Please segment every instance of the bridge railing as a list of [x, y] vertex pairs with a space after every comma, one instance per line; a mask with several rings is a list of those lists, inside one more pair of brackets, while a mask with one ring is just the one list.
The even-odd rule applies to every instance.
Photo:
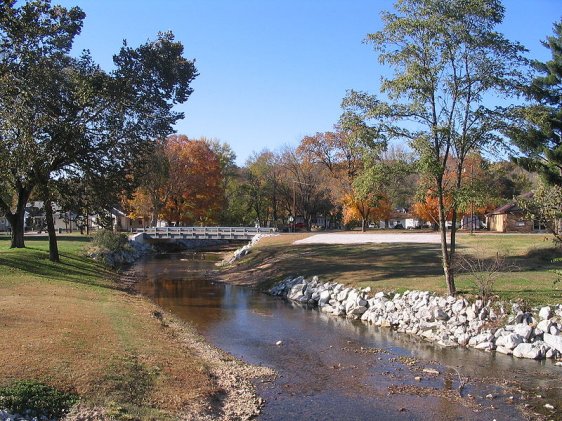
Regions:
[[134, 231], [138, 233], [144, 233], [153, 238], [174, 238], [197, 239], [249, 239], [258, 234], [269, 234], [275, 232], [276, 228], [232, 227], [153, 227], [149, 228], [139, 228]]

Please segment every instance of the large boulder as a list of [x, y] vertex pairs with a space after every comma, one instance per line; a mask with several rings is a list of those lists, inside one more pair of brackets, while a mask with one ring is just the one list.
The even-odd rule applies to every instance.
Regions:
[[447, 313], [441, 308], [440, 307], [436, 307], [433, 311], [433, 317], [437, 320], [441, 320], [445, 321], [449, 319], [449, 317]]
[[513, 331], [516, 334], [524, 338], [525, 342], [529, 340], [532, 334], [533, 330], [533, 328], [528, 325], [524, 323], [519, 323], [514, 326]]
[[542, 341], [538, 341], [533, 343], [520, 343], [513, 351], [513, 355], [519, 358], [538, 359], [542, 359], [546, 353], [548, 348]]
[[331, 291], [329, 290], [325, 290], [319, 293], [318, 306], [321, 307], [327, 304], [330, 300], [331, 295]]
[[542, 330], [540, 331], [549, 333], [550, 331], [550, 327], [552, 326], [552, 322], [550, 320], [544, 319], [537, 324], [537, 329]]
[[519, 344], [524, 342], [524, 338], [521, 336], [515, 333], [510, 333], [510, 334], [503, 336], [498, 337], [495, 342], [496, 346], [500, 346], [507, 349], [512, 350], [518, 346]]
[[357, 306], [355, 307], [354, 307], [350, 314], [360, 316], [367, 311], [367, 308], [364, 306]]
[[550, 307], [548, 306], [544, 306], [546, 307], [542, 307], [539, 312], [539, 316], [540, 320], [547, 320], [551, 318], [552, 316], [552, 312]]
[[465, 300], [463, 299], [458, 299], [452, 306], [451, 308], [453, 313], [456, 314], [460, 314], [465, 308], [467, 304]]
[[543, 338], [544, 342], [550, 347], [555, 349], [559, 352], [562, 353], [562, 336], [558, 335], [552, 335], [548, 333], [544, 333]]

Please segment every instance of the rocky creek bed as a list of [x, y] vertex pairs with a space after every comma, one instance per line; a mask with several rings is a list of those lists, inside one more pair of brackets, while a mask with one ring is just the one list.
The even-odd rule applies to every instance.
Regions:
[[370, 288], [359, 289], [348, 287], [338, 283], [322, 283], [316, 276], [308, 280], [301, 276], [294, 278], [287, 278], [270, 289], [269, 293], [295, 302], [319, 307], [320, 311], [328, 314], [362, 321], [381, 327], [388, 327], [407, 334], [416, 335], [444, 347], [461, 346], [501, 353], [520, 358], [537, 359], [553, 359], [557, 365], [562, 367], [562, 311], [562, 305], [547, 306], [527, 312], [517, 304], [495, 303], [477, 300], [472, 303], [462, 297], [447, 297], [439, 296], [427, 291], [407, 291], [402, 294], [390, 294], [380, 291], [372, 295]]

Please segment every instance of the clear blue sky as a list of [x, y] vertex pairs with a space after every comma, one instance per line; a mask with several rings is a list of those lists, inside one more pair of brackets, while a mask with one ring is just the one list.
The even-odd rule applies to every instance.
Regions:
[[[199, 75], [193, 84], [195, 91], [186, 104], [179, 107], [187, 116], [175, 126], [178, 132], [193, 138], [205, 136], [229, 143], [238, 156], [237, 162], [242, 165], [251, 153], [265, 148], [276, 149], [285, 144], [296, 145], [304, 135], [330, 130], [341, 114], [340, 103], [347, 89], [366, 90], [376, 94], [382, 70], [370, 45], [361, 43], [366, 34], [381, 29], [379, 11], [392, 8], [393, 0], [177, 0], [51, 0], [55, 4], [80, 6], [87, 15], [82, 33], [75, 42], [76, 50], [89, 49], [95, 60], [105, 68], [110, 70], [112, 55], [118, 51], [124, 38], [133, 47], [155, 37], [158, 31], [171, 30], [184, 45], [186, 58], [195, 58]], [[506, 18], [501, 30], [511, 39], [519, 41], [530, 50], [529, 56], [543, 60], [550, 58], [548, 52], [539, 42], [552, 32], [552, 23], [562, 17], [562, 0], [505, 0]]]

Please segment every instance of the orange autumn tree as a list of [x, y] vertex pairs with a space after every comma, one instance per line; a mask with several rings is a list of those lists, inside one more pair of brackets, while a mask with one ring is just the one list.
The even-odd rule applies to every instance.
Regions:
[[167, 182], [162, 188], [162, 194], [164, 201], [161, 218], [174, 225], [209, 225], [216, 224], [223, 196], [223, 188], [220, 161], [216, 153], [211, 150], [208, 143], [203, 140], [192, 140], [183, 135], [173, 135], [167, 138], [164, 150], [169, 163], [169, 177]]
[[356, 221], [361, 222], [361, 226], [363, 233], [366, 229], [366, 225], [369, 220], [376, 221], [385, 220], [389, 218], [392, 209], [391, 202], [385, 194], [376, 195], [372, 194], [368, 194], [365, 198], [359, 198], [355, 193], [347, 193], [343, 199], [343, 221], [345, 225]]
[[[457, 160], [451, 158], [444, 174], [444, 207], [446, 220], [462, 220], [463, 216], [472, 215], [482, 215], [498, 206], [498, 201], [486, 180], [486, 161], [478, 154], [470, 154], [464, 160], [464, 170], [461, 175], [462, 185], [456, 185], [456, 170]], [[415, 216], [434, 225], [439, 224], [439, 206], [437, 195], [433, 189], [428, 188], [420, 201], [413, 205], [412, 211]], [[422, 179], [422, 186], [427, 184]], [[453, 190], [455, 203], [453, 207]], [[456, 214], [452, 209], [456, 208]]]
[[[412, 209], [413, 215], [422, 220], [431, 223], [434, 227], [438, 225], [439, 221], [439, 207], [438, 198], [430, 191], [428, 191], [422, 200], [413, 204]], [[451, 205], [451, 200], [450, 196], [445, 196], [444, 201], [445, 201], [446, 217], [448, 221], [452, 217]]]
[[123, 205], [128, 212], [127, 216], [132, 219], [141, 219], [144, 227], [145, 227], [149, 224], [146, 223], [152, 221], [153, 205], [150, 195], [144, 187], [138, 187], [134, 192], [131, 198], [126, 199]]

